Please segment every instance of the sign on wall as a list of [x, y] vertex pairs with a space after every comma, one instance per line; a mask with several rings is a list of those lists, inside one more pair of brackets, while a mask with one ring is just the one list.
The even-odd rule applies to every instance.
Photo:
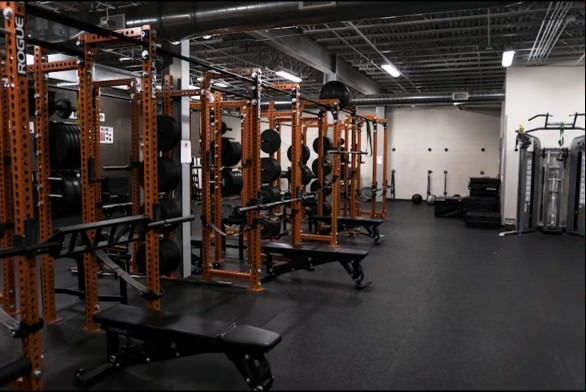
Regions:
[[100, 126], [100, 143], [103, 144], [113, 144], [113, 127]]

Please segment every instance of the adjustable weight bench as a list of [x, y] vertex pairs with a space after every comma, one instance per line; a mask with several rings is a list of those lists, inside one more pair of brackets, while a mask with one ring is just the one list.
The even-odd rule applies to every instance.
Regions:
[[[204, 319], [188, 315], [154, 311], [149, 309], [120, 304], [94, 314], [94, 320], [107, 332], [107, 351], [106, 362], [89, 372], [79, 368], [76, 374], [77, 380], [81, 385], [86, 385], [105, 375], [124, 367], [180, 357], [206, 353], [224, 353], [235, 365], [252, 390], [269, 390], [273, 382], [270, 366], [265, 354], [281, 341], [281, 336], [274, 332], [251, 326]], [[125, 337], [126, 343], [122, 346], [120, 337]]]
[[[359, 227], [363, 228], [367, 231], [359, 233], [374, 239], [374, 244], [379, 245], [384, 240], [384, 235], [379, 233], [378, 227], [384, 222], [382, 219], [377, 218], [355, 217], [338, 217], [338, 226], [341, 231], [345, 231]], [[309, 216], [310, 226], [318, 222], [327, 223], [332, 221], [330, 216]]]
[[[356, 289], [361, 289], [371, 284], [371, 282], [363, 283], [364, 275], [361, 264], [362, 260], [368, 255], [368, 250], [352, 248], [347, 248], [323, 244], [324, 243], [303, 243], [298, 247], [294, 247], [290, 244], [286, 243], [272, 242], [264, 242], [262, 245], [262, 251], [266, 256], [266, 271], [267, 275], [263, 278], [263, 282], [271, 279], [281, 274], [301, 269], [312, 271], [314, 266], [336, 261], [341, 264], [354, 281]], [[287, 259], [283, 262], [275, 263], [274, 256], [280, 256], [280, 259]]]

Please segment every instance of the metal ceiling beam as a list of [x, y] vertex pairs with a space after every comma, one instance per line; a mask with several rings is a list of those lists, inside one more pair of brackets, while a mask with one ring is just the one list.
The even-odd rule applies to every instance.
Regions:
[[282, 30], [274, 31], [258, 31], [247, 33], [252, 37], [263, 40], [266, 44], [312, 67], [325, 74], [331, 75], [335, 74], [337, 79], [364, 94], [376, 94], [382, 92], [377, 83], [358, 71], [342, 60], [312, 40], [301, 35], [292, 35]]

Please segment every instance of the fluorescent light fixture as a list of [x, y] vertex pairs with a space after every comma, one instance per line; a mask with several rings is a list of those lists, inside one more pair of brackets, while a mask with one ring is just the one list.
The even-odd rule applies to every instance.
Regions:
[[174, 45], [178, 45], [182, 42], [180, 41], [170, 41], [169, 40], [170, 44]]
[[392, 77], [396, 78], [400, 76], [402, 74], [401, 73], [393, 64], [387, 63], [389, 64], [385, 64], [381, 65], [381, 68], [391, 75]]
[[280, 70], [276, 72], [277, 75], [285, 79], [292, 81], [296, 83], [299, 83], [303, 80], [297, 76], [292, 74], [287, 71], [283, 70]]
[[189, 89], [198, 90], [200, 89], [198, 86], [192, 85], [190, 83], [189, 88]]
[[504, 67], [508, 67], [512, 65], [513, 60], [515, 53], [515, 51], [513, 50], [509, 50], [507, 51], [503, 51], [502, 60], [502, 66]]
[[213, 36], [211, 35], [204, 35], [201, 37], [205, 40], [207, 40], [211, 38]]
[[215, 82], [214, 85], [215, 86], [223, 88], [226, 88], [230, 86], [228, 84], [224, 82], [218, 81], [219, 82]]
[[120, 57], [119, 60], [121, 62], [131, 61], [134, 59], [131, 57]]

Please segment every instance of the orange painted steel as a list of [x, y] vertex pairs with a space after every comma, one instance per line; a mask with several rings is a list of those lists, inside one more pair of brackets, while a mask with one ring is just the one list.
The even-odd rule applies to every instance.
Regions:
[[[131, 146], [130, 157], [131, 163], [137, 164], [140, 159], [140, 115], [142, 107], [141, 101], [138, 96], [137, 83], [132, 81], [129, 86], [131, 101]], [[133, 165], [131, 171], [131, 199], [132, 203], [131, 210], [133, 216], [140, 215], [141, 196], [140, 183], [140, 169], [137, 165]], [[135, 257], [139, 247], [139, 245], [136, 241], [133, 245], [133, 257], [131, 258], [129, 267], [131, 272], [137, 272], [137, 267]]]
[[63, 61], [48, 62], [44, 62], [40, 64], [36, 64], [27, 66], [27, 72], [31, 73], [34, 72], [46, 73], [51, 72], [56, 72], [70, 70], [76, 70], [78, 67], [78, 60], [61, 60]]
[[[148, 26], [144, 26], [138, 33], [147, 45], [147, 56], [143, 63], [143, 93], [142, 97], [143, 117], [143, 133], [144, 179], [144, 194], [145, 214], [150, 220], [155, 220], [155, 207], [158, 202], [158, 156], [157, 133], [157, 106], [155, 82], [156, 68], [156, 32]], [[146, 277], [148, 289], [156, 294], [161, 294], [161, 286], [159, 268], [159, 237], [156, 231], [151, 230], [146, 233]], [[160, 310], [160, 299], [153, 299], [148, 302], [148, 307], [153, 310]]]
[[[34, 194], [32, 177], [33, 165], [32, 149], [30, 143], [28, 96], [28, 75], [26, 71], [25, 32], [26, 20], [24, 4], [13, 2], [2, 2], [0, 5], [5, 16], [4, 21], [6, 62], [8, 117], [8, 131], [10, 136], [12, 188], [14, 235], [25, 243], [33, 239], [26, 237], [30, 226], [34, 219]], [[34, 256], [17, 256], [19, 284], [18, 297], [20, 321], [30, 327], [40, 323], [37, 270]], [[23, 354], [32, 364], [30, 373], [23, 377], [20, 387], [24, 389], [38, 390], [43, 388], [42, 373], [42, 350], [41, 331], [35, 331], [23, 339]]]
[[[50, 160], [49, 127], [48, 100], [48, 85], [46, 74], [51, 67], [46, 67], [47, 50], [37, 46], [34, 49], [34, 64], [31, 71], [34, 77], [35, 89], [35, 126], [38, 168], [37, 177], [40, 235], [40, 241], [47, 241], [53, 234], [52, 208], [50, 196], [51, 188], [49, 177], [51, 175]], [[57, 321], [54, 281], [54, 260], [49, 254], [43, 254], [41, 258], [42, 262], [42, 274], [43, 312], [44, 320], [48, 323], [53, 323]]]
[[[291, 155], [291, 178], [290, 182], [291, 196], [297, 199], [303, 194], [303, 186], [301, 180], [301, 144], [302, 140], [301, 129], [300, 99], [299, 86], [296, 86], [292, 91], [296, 97], [292, 100], [291, 119], [292, 136]], [[301, 235], [302, 231], [301, 227], [304, 210], [300, 200], [296, 200], [291, 204], [291, 242], [294, 247], [300, 246], [302, 241]]]
[[[221, 228], [223, 220], [221, 183], [222, 185], [221, 139], [222, 110], [228, 108], [239, 110], [241, 116], [242, 152], [241, 166], [243, 181], [241, 196], [242, 205], [251, 205], [260, 193], [260, 94], [250, 100], [232, 101], [224, 101], [221, 92], [212, 93], [211, 88], [212, 80], [221, 76], [214, 72], [206, 72], [203, 82], [203, 90], [200, 103], [191, 103], [191, 109], [201, 111], [202, 186], [202, 243], [201, 254], [203, 271], [202, 276], [205, 281], [215, 278], [225, 278], [241, 280], [249, 282], [251, 291], [261, 292], [261, 262], [260, 215], [260, 211], [250, 211], [246, 216], [246, 228], [247, 257], [250, 268], [249, 272], [228, 271], [212, 267], [213, 263], [223, 261], [223, 236], [214, 232], [214, 228]], [[260, 71], [255, 69], [241, 69], [238, 73], [250, 76], [256, 81], [255, 91], [260, 92], [261, 78]], [[215, 249], [212, 256], [212, 245]]]
[[[97, 221], [96, 206], [96, 178], [90, 178], [91, 171], [90, 166], [96, 161], [96, 140], [99, 136], [95, 127], [94, 98], [92, 80], [92, 73], [97, 47], [86, 40], [87, 36], [81, 36], [79, 40], [83, 43], [84, 51], [84, 59], [83, 64], [79, 69], [79, 102], [78, 113], [80, 128], [81, 152], [81, 175], [80, 179], [82, 194], [82, 219], [85, 224]], [[93, 319], [93, 314], [99, 310], [97, 274], [98, 270], [97, 261], [93, 253], [84, 253], [85, 324], [84, 328], [88, 331], [96, 331], [100, 329]], [[94, 237], [96, 233], [90, 233], [90, 237]]]
[[[3, 225], [4, 233], [0, 238], [0, 248], [10, 248], [13, 243], [13, 232], [12, 227], [14, 220], [13, 212], [12, 193], [11, 159], [10, 138], [8, 124], [9, 118], [8, 107], [7, 103], [0, 106], [0, 216], [0, 224]], [[2, 263], [3, 273], [3, 283], [0, 301], [4, 310], [11, 315], [16, 315], [16, 309], [15, 261], [11, 258], [6, 260]], [[8, 91], [4, 86], [0, 86], [0, 102], [8, 102]], [[1, 63], [0, 66], [0, 76], [7, 77]]]

